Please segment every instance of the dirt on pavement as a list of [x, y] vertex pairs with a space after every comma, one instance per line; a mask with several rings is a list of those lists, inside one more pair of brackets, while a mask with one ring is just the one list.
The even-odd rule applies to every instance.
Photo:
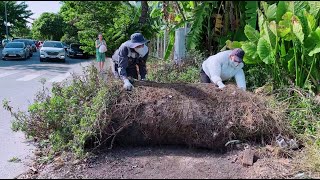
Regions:
[[[37, 169], [35, 174], [33, 169], [17, 178], [37, 178], [41, 179], [46, 178], [52, 179], [63, 178], [97, 178], [126, 179], [136, 179], [141, 178], [164, 179], [171, 178], [178, 179], [192, 179], [199, 178], [203, 179], [224, 178], [228, 179], [243, 178], [298, 178], [300, 172], [295, 169], [294, 159], [281, 157], [261, 155], [257, 152], [253, 166], [243, 166], [241, 162], [241, 156], [242, 150], [233, 150], [223, 154], [218, 154], [209, 150], [197, 149], [190, 149], [183, 147], [173, 146], [153, 147], [119, 147], [112, 150], [104, 150], [108, 152], [101, 151], [97, 156], [92, 157], [84, 162], [74, 161], [70, 159], [57, 158], [54, 162]], [[302, 174], [304, 178], [308, 176], [306, 174]], [[59, 164], [57, 159], [61, 161]]]

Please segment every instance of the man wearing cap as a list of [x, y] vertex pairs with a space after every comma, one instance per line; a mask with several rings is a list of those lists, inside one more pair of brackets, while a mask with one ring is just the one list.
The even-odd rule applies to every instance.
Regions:
[[203, 62], [202, 67], [200, 74], [201, 82], [204, 83], [211, 83], [211, 82], [215, 84], [222, 90], [225, 86], [222, 81], [224, 81], [232, 78], [234, 76], [238, 87], [241, 89], [246, 90], [246, 85], [245, 76], [244, 72], [242, 68], [244, 67], [243, 58], [244, 54], [245, 54], [243, 50], [239, 48], [237, 48], [237, 49], [220, 52], [215, 55], [211, 56], [206, 60]]
[[146, 59], [147, 61], [149, 51], [147, 46], [145, 45], [150, 41], [145, 39], [141, 33], [135, 33], [131, 35], [131, 39], [123, 43], [115, 52], [112, 57], [114, 64], [113, 70], [115, 74], [115, 76], [120, 76], [124, 83], [124, 88], [127, 90], [132, 90], [133, 86], [129, 80], [129, 78], [138, 79], [138, 74], [136, 66], [137, 65], [139, 69], [139, 73], [142, 81], [146, 79], [147, 70], [146, 67]]

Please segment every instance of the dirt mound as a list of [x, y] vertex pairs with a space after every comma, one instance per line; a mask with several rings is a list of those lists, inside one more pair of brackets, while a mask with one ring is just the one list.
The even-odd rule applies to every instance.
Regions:
[[223, 148], [227, 142], [231, 140], [254, 141], [262, 142], [261, 140], [267, 142], [273, 138], [275, 134], [281, 133], [286, 134], [280, 111], [276, 111], [267, 107], [265, 99], [250, 92], [244, 92], [231, 85], [222, 91], [211, 84], [184, 84], [144, 82], [134, 82], [135, 89], [131, 92], [123, 91], [117, 103], [112, 108], [111, 122], [106, 130], [106, 136], [110, 137], [116, 133], [115, 142], [125, 145], [167, 145], [171, 144], [180, 145], [187, 145], [193, 147], [207, 148], [217, 150]]

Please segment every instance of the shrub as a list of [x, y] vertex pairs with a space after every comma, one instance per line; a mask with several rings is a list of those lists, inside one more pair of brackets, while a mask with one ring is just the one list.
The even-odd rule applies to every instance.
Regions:
[[[52, 88], [51, 93], [43, 85], [43, 89], [39, 91], [35, 99], [34, 103], [29, 106], [28, 113], [20, 111], [14, 112], [7, 101], [4, 102], [4, 107], [11, 112], [15, 119], [12, 124], [12, 128], [16, 131], [21, 130], [29, 137], [33, 137], [42, 141], [48, 141], [52, 150], [56, 152], [65, 150], [69, 150], [80, 156], [84, 155], [84, 151], [85, 143], [90, 139], [98, 140], [105, 126], [108, 125], [110, 118], [109, 106], [115, 102], [119, 91], [114, 83], [109, 85], [99, 76], [95, 67], [92, 65], [84, 70], [84, 76], [82, 77], [74, 75], [70, 85], [66, 82], [59, 84], [55, 83]], [[97, 140], [95, 143], [99, 143]]]
[[153, 81], [158, 82], [181, 83], [195, 83], [200, 82], [200, 72], [202, 63], [205, 59], [204, 54], [199, 52], [200, 51], [193, 50], [188, 53], [186, 58], [183, 60], [181, 64], [177, 64], [173, 62], [166, 62], [161, 60], [155, 59], [151, 59], [150, 63], [148, 63], [148, 70], [149, 68], [148, 78]]

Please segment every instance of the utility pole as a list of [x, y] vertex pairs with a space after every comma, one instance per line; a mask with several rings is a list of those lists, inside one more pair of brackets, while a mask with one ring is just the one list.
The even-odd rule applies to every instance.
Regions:
[[8, 42], [8, 31], [7, 18], [7, 10], [6, 6], [7, 2], [5, 0], [5, 11], [6, 25], [6, 38]]

